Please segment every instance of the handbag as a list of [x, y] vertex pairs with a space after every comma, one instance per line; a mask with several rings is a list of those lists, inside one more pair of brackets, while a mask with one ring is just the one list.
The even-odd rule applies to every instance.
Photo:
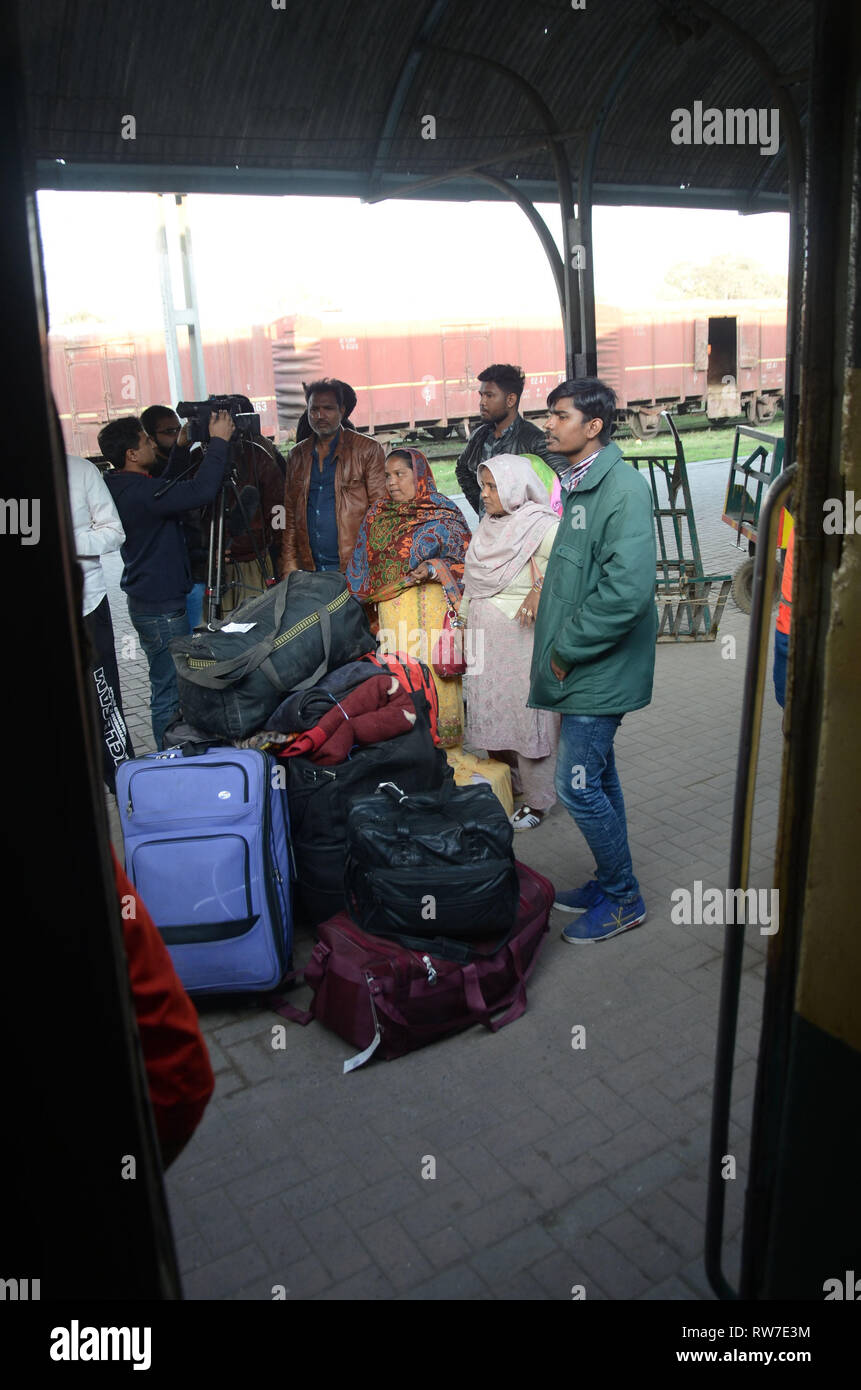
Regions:
[[517, 923], [517, 881], [512, 847], [513, 833], [508, 817], [488, 784], [456, 788], [450, 781], [438, 789], [411, 793], [382, 778], [374, 794], [354, 801], [347, 818], [344, 878], [348, 910], [362, 930], [444, 958], [469, 961], [479, 943], [493, 942], [492, 950], [501, 948]]
[[464, 658], [462, 628], [457, 625], [457, 614], [453, 608], [449, 608], [446, 613], [442, 630], [434, 646], [431, 656], [431, 663], [436, 674], [443, 678], [461, 678], [466, 672], [466, 663]]
[[304, 1026], [314, 1018], [360, 1051], [343, 1063], [343, 1073], [350, 1073], [376, 1053], [378, 1058], [393, 1059], [481, 1023], [492, 1034], [521, 1016], [527, 1007], [526, 987], [547, 934], [554, 893], [551, 882], [519, 863], [517, 925], [501, 949], [475, 953], [472, 960], [457, 962], [432, 956], [425, 947], [410, 949], [396, 942], [369, 936], [343, 913], [318, 927], [319, 940], [304, 971], [287, 977], [289, 983], [301, 979], [315, 992], [310, 1008], [303, 1011], [277, 994], [270, 1002], [277, 1013]]

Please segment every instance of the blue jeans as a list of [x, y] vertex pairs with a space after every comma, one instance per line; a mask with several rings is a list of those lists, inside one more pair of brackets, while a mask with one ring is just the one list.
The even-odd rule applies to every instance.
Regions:
[[621, 785], [616, 771], [613, 742], [623, 716], [593, 716], [563, 715], [557, 762], [555, 783], [558, 796], [573, 817], [595, 858], [597, 882], [611, 900], [628, 903], [639, 895], [639, 885], [633, 873]]
[[156, 749], [161, 750], [164, 732], [179, 711], [179, 699], [176, 668], [167, 644], [172, 638], [189, 634], [190, 628], [186, 609], [155, 615], [138, 612], [129, 604], [129, 615], [139, 637], [148, 662], [151, 692], [151, 720]]
[[789, 635], [776, 630], [775, 635], [773, 673], [773, 680], [776, 700], [781, 708], [785, 707], [787, 669], [789, 642]]
[[201, 581], [195, 583], [187, 596], [186, 605], [186, 611], [190, 627], [192, 631], [201, 623], [205, 583]]

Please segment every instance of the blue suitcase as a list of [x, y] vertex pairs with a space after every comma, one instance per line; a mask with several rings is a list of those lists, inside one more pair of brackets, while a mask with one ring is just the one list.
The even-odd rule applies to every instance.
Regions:
[[125, 762], [117, 770], [117, 797], [124, 836], [126, 871], [163, 936], [183, 985], [191, 993], [208, 994], [273, 988], [292, 965], [291, 851], [286, 790], [280, 786], [282, 769], [261, 751], [222, 747], [199, 756], [185, 757], [177, 749]]

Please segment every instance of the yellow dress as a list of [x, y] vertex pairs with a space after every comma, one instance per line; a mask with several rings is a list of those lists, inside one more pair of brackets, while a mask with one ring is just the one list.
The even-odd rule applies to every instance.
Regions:
[[442, 586], [437, 581], [409, 586], [394, 598], [378, 603], [379, 629], [378, 637], [381, 652], [392, 656], [399, 651], [423, 662], [429, 669], [437, 690], [439, 703], [438, 732], [442, 746], [446, 748], [458, 747], [463, 742], [464, 712], [461, 677], [442, 678], [435, 674], [431, 660], [433, 649], [441, 633], [448, 606]]

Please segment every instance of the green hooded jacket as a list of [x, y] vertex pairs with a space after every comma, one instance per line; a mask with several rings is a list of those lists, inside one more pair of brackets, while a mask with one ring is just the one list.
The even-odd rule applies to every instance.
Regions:
[[[612, 442], [601, 450], [577, 488], [569, 491], [544, 580], [535, 626], [529, 706], [565, 714], [594, 715], [622, 714], [648, 705], [652, 696], [658, 616], [655, 602], [656, 544], [651, 492], [643, 476], [623, 459], [619, 447]], [[551, 672], [550, 659], [568, 672], [562, 682]]]

